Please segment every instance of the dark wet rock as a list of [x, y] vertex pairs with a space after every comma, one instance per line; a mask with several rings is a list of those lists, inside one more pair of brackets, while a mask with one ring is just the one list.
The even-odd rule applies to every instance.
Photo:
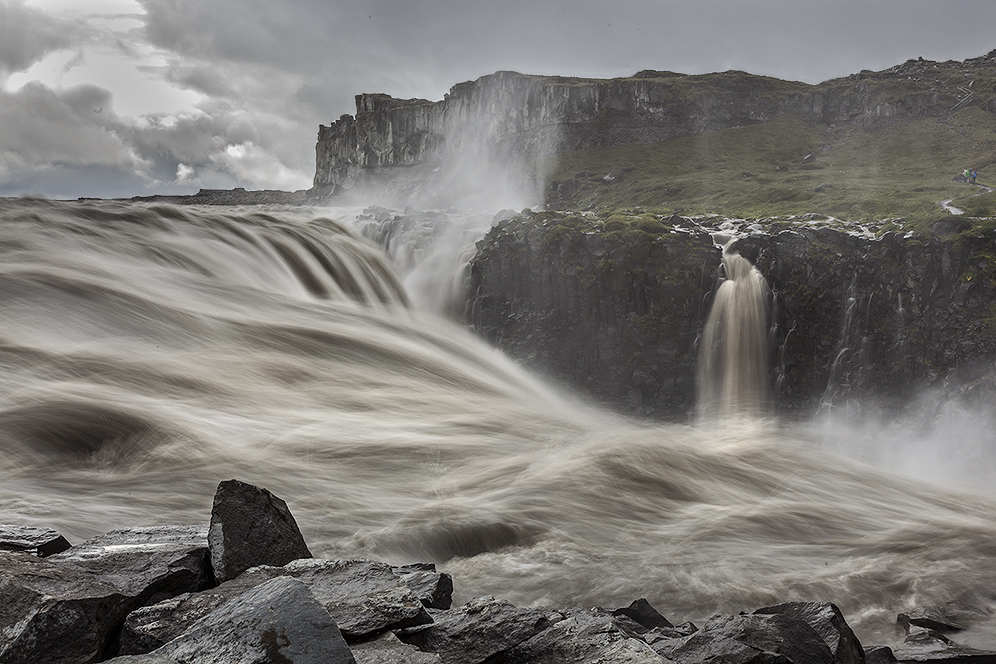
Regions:
[[0, 524], [0, 553], [7, 552], [19, 552], [32, 553], [40, 557], [45, 557], [68, 549], [71, 545], [61, 534], [53, 529], [25, 526]]
[[602, 664], [665, 664], [666, 660], [654, 651], [645, 641], [635, 638], [619, 627], [617, 620], [609, 613], [597, 610], [573, 609], [560, 612], [559, 619], [542, 631], [489, 661], [495, 664], [573, 664], [577, 662], [598, 662]]
[[943, 634], [934, 630], [914, 625], [910, 625], [905, 641], [893, 650], [896, 658], [900, 662], [918, 663], [971, 664], [996, 664], [996, 652], [982, 650], [960, 645], [950, 639]]
[[103, 655], [111, 636], [125, 616], [130, 600], [115, 586], [72, 564], [51, 562], [51, 558], [39, 558], [33, 555], [12, 553], [0, 557], [0, 661], [4, 664], [71, 664], [94, 661]]
[[545, 610], [518, 608], [506, 601], [487, 596], [474, 599], [462, 607], [447, 611], [433, 612], [433, 624], [397, 632], [401, 640], [427, 652], [438, 653], [443, 664], [478, 664], [508, 650], [550, 626], [557, 615]]
[[694, 405], [698, 338], [706, 317], [721, 255], [708, 231], [676, 229], [669, 221], [644, 215], [629, 222], [614, 220], [602, 224], [585, 217], [545, 211], [529, 219], [521, 217], [498, 223], [477, 246], [478, 250], [471, 262], [470, 296], [466, 316], [478, 334], [534, 370], [576, 388], [623, 411], [663, 418], [689, 412]]
[[421, 652], [416, 648], [403, 642], [389, 631], [372, 640], [350, 645], [357, 664], [439, 664], [441, 660], [438, 654]]
[[617, 609], [611, 612], [613, 616], [626, 616], [649, 630], [655, 628], [662, 628], [673, 629], [674, 625], [672, 624], [653, 607], [645, 598], [640, 598], [631, 603], [628, 607]]
[[437, 572], [434, 564], [418, 564], [392, 568], [400, 579], [419, 599], [425, 607], [444, 610], [451, 608], [453, 587], [453, 580], [449, 574]]
[[872, 646], [864, 648], [865, 664], [895, 664], [897, 660], [891, 648], [887, 646]]
[[911, 625], [927, 628], [942, 633], [950, 633], [964, 630], [974, 622], [987, 619], [988, 615], [982, 611], [957, 602], [950, 602], [938, 606], [918, 607], [908, 612], [898, 614], [897, 622], [907, 634]]
[[146, 652], [174, 638], [188, 629], [194, 622], [256, 586], [278, 577], [288, 576], [302, 581], [335, 621], [345, 637], [351, 640], [360, 640], [384, 631], [425, 624], [432, 621], [421, 601], [386, 564], [368, 561], [338, 561], [314, 559], [298, 559], [283, 567], [259, 566], [217, 587], [200, 593], [180, 596], [128, 614], [121, 636], [121, 654], [132, 654]]
[[249, 568], [261, 565], [281, 566], [293, 560], [312, 557], [295, 520], [284, 501], [264, 489], [236, 480], [220, 482], [214, 499], [208, 536], [212, 566], [216, 580], [221, 582], [234, 578]]
[[[186, 593], [149, 606], [141, 607], [130, 612], [125, 619], [119, 638], [118, 654], [126, 655], [148, 653], [159, 648], [180, 635], [198, 620], [208, 615], [227, 601], [228, 597], [218, 592], [208, 591], [199, 593]], [[252, 588], [242, 588], [235, 596]]]
[[159, 526], [113, 531], [93, 538], [49, 558], [52, 562], [71, 563], [90, 572], [102, 580], [119, 588], [122, 593], [133, 600], [132, 606], [156, 602], [182, 593], [200, 591], [214, 583], [208, 559], [207, 529], [201, 526]]
[[200, 620], [182, 635], [166, 644], [155, 653], [183, 664], [256, 664], [290, 663], [301, 664], [353, 664], [354, 659], [335, 623], [302, 582], [295, 579], [280, 577], [269, 581], [239, 596]]
[[701, 630], [690, 636], [677, 639], [663, 639], [652, 644], [652, 648], [666, 659], [682, 664], [689, 664], [711, 661], [721, 661], [725, 664], [831, 664], [835, 659], [823, 639], [812, 627], [802, 620], [782, 615], [768, 615], [750, 614], [735, 616], [721, 616], [709, 620]]
[[804, 621], [817, 632], [829, 648], [833, 656], [834, 664], [865, 664], [864, 650], [837, 606], [828, 602], [790, 602], [762, 608], [753, 612], [754, 614], [769, 615], [779, 615]]

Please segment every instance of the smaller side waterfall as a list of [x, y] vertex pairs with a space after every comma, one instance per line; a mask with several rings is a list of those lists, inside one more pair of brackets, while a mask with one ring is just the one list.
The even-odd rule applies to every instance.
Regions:
[[746, 259], [730, 249], [732, 242], [724, 244], [722, 263], [723, 275], [704, 329], [699, 352], [698, 381], [698, 415], [705, 420], [734, 416], [759, 416], [765, 414], [769, 398], [768, 336], [769, 290], [763, 275]]

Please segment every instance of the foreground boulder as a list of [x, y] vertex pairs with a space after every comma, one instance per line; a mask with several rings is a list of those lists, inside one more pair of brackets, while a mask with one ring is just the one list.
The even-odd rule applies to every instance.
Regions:
[[865, 664], [864, 649], [846, 622], [838, 607], [830, 602], [790, 602], [762, 608], [752, 612], [759, 615], [779, 615], [794, 619], [802, 620], [816, 631], [830, 650], [835, 664]]
[[[315, 599], [305, 585], [296, 579], [280, 577], [266, 582], [234, 599], [194, 624], [189, 630], [148, 656], [130, 660], [141, 662], [156, 662], [158, 657], [163, 661], [187, 664], [354, 664], [354, 659], [334, 621]], [[109, 661], [123, 664], [130, 659], [125, 657]]]
[[709, 620], [701, 631], [684, 638], [666, 638], [652, 644], [653, 649], [666, 659], [679, 664], [694, 664], [716, 660], [731, 664], [832, 664], [834, 659], [830, 649], [818, 633], [804, 621], [783, 615], [748, 614], [735, 616], [720, 616]]
[[0, 553], [7, 552], [17, 552], [32, 553], [40, 557], [48, 556], [68, 549], [71, 545], [61, 534], [54, 530], [47, 528], [0, 524]]
[[597, 662], [601, 664], [667, 664], [666, 660], [641, 639], [633, 638], [620, 627], [611, 615], [594, 610], [572, 609], [559, 612], [558, 620], [542, 631], [489, 661], [495, 664], [510, 664], [524, 662], [541, 662], [545, 664], [574, 664], [578, 662]]
[[185, 595], [137, 610], [128, 615], [121, 636], [121, 654], [135, 654], [149, 652], [182, 634], [200, 619], [250, 590], [275, 578], [290, 577], [301, 581], [334, 620], [346, 638], [352, 640], [365, 639], [385, 631], [430, 623], [432, 619], [419, 599], [386, 564], [368, 561], [338, 561], [311, 559], [300, 559], [281, 567], [263, 566], [254, 568], [236, 578], [208, 591]]
[[0, 661], [4, 664], [71, 664], [95, 661], [104, 654], [108, 641], [123, 619], [130, 603], [129, 598], [117, 587], [72, 564], [60, 564], [28, 554], [0, 555]]
[[208, 556], [207, 529], [201, 526], [160, 526], [113, 531], [93, 538], [81, 544], [49, 557], [50, 562], [70, 563], [119, 588], [122, 593], [133, 600], [132, 607], [154, 602], [183, 593], [199, 591], [213, 584]]
[[928, 628], [911, 625], [903, 643], [894, 649], [894, 654], [898, 662], [922, 664], [996, 664], [996, 652], [976, 649], [958, 644], [939, 632]]
[[295, 520], [284, 501], [264, 489], [236, 480], [220, 482], [214, 498], [208, 537], [214, 574], [218, 583], [234, 578], [249, 568], [261, 565], [281, 566], [293, 560], [312, 557]]
[[547, 628], [557, 616], [552, 612], [541, 609], [524, 609], [515, 607], [506, 601], [486, 596], [473, 600], [462, 607], [443, 612], [433, 612], [433, 624], [399, 631], [398, 635], [401, 640], [427, 652], [438, 653], [442, 664], [478, 664], [506, 651]]

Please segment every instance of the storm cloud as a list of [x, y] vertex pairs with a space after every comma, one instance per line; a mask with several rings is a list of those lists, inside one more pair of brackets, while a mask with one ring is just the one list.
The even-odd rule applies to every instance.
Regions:
[[865, 69], [882, 69], [918, 56], [937, 60], [973, 58], [996, 48], [996, 7], [988, 0], [941, 3], [923, 0], [804, 2], [784, 0], [671, 2], [666, 0], [572, 0], [484, 2], [473, 0], [127, 0], [0, 0], [0, 195], [38, 193], [54, 197], [142, 195], [152, 193], [194, 193], [199, 187], [305, 188], [311, 185], [317, 127], [352, 111], [355, 93], [384, 92], [397, 96], [439, 99], [453, 84], [504, 69], [530, 73], [604, 77], [625, 76], [644, 68], [696, 73], [733, 69], [813, 83]]

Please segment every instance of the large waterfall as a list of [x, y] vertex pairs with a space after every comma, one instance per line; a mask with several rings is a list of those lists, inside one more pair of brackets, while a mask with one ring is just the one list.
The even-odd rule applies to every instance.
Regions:
[[701, 339], [698, 373], [699, 400], [698, 407], [701, 417], [707, 420], [737, 416], [757, 417], [764, 414], [769, 394], [768, 383], [768, 300], [770, 296], [765, 279], [749, 261], [730, 249], [732, 240], [724, 243], [722, 266], [724, 276], [716, 292], [712, 307]]
[[[465, 330], [421, 308], [424, 294], [404, 293], [387, 258], [324, 210], [201, 208], [115, 203], [0, 201], [0, 521], [58, 528], [74, 542], [113, 528], [164, 523], [206, 523], [216, 483], [234, 477], [266, 487], [286, 500], [316, 556], [437, 562], [456, 579], [456, 601], [490, 593], [522, 605], [618, 607], [645, 596], [672, 620], [702, 620], [715, 612], [733, 613], [785, 600], [836, 601], [865, 643], [891, 642], [896, 612], [956, 599], [983, 608], [991, 604], [996, 586], [996, 511], [991, 497], [952, 493], [818, 451], [823, 435], [808, 427], [774, 422], [748, 427], [647, 425], [621, 419], [537, 379]], [[763, 407], [764, 394], [751, 391], [764, 358], [747, 358], [738, 338], [759, 333], [761, 282], [744, 262], [728, 255], [727, 278], [717, 295], [717, 324], [703, 342], [723, 359], [702, 369], [710, 377], [732, 376], [728, 385], [706, 390], [714, 403], [739, 409]], [[959, 640], [984, 646], [983, 635]]]

